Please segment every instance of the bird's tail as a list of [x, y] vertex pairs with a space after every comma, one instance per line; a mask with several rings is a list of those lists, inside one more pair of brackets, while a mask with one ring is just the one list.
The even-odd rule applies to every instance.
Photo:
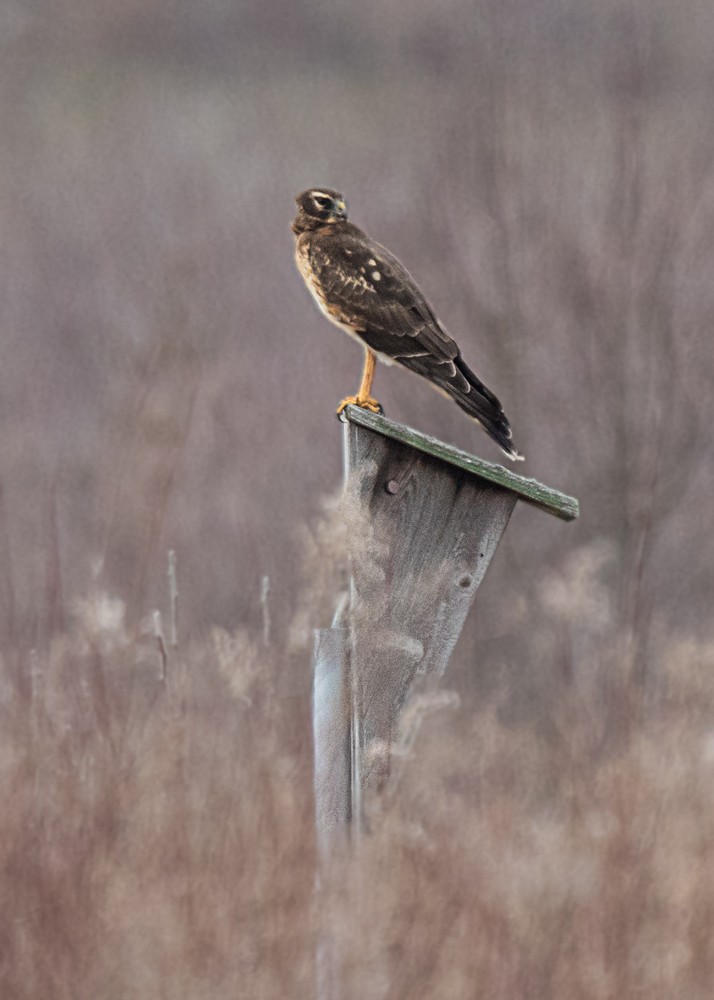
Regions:
[[439, 358], [423, 353], [393, 357], [404, 366], [423, 376], [457, 403], [468, 415], [477, 420], [510, 459], [516, 461], [524, 458], [516, 449], [512, 441], [512, 434], [509, 422], [498, 399], [480, 380], [458, 354], [452, 358]]
[[497, 397], [486, 387], [459, 355], [454, 361], [457, 372], [456, 377], [442, 383], [449, 394], [464, 411], [478, 421], [509, 458], [514, 461], [521, 460], [525, 457], [517, 451], [512, 441], [512, 434], [510, 424]]

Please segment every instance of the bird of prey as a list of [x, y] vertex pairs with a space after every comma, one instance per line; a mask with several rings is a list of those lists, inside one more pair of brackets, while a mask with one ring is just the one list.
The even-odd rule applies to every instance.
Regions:
[[396, 362], [427, 379], [479, 423], [511, 460], [522, 458], [513, 445], [510, 424], [498, 399], [463, 361], [459, 348], [440, 323], [413, 278], [395, 256], [348, 220], [345, 199], [338, 192], [325, 188], [312, 188], [295, 198], [298, 209], [291, 227], [296, 237], [296, 264], [306, 284], [324, 315], [358, 341], [365, 350], [365, 363], [361, 384], [356, 396], [346, 397], [338, 408], [338, 414], [350, 403], [375, 412], [381, 412], [380, 404], [370, 395], [377, 357], [389, 366]]

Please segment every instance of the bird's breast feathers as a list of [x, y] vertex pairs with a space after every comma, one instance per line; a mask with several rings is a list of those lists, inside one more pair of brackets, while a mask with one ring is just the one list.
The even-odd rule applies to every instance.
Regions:
[[296, 252], [295, 256], [297, 267], [320, 310], [327, 318], [360, 341], [359, 332], [363, 327], [354, 311], [346, 308], [334, 293], [357, 283], [356, 279], [343, 268], [339, 259], [339, 254], [332, 254], [315, 243], [310, 232], [299, 237], [296, 243]]

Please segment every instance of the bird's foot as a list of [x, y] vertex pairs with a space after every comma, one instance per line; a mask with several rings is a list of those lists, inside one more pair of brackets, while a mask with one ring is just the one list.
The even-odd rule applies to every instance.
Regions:
[[349, 405], [355, 405], [361, 408], [367, 409], [371, 412], [381, 414], [383, 413], [383, 409], [380, 403], [375, 399], [369, 396], [365, 397], [355, 396], [349, 396], [342, 400], [337, 409], [337, 416], [341, 415], [345, 408]]

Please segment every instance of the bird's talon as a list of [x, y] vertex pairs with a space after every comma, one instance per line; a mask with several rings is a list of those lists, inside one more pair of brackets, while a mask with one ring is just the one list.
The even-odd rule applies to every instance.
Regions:
[[339, 418], [348, 405], [355, 405], [361, 408], [366, 409], [373, 413], [382, 414], [383, 409], [380, 403], [371, 397], [361, 398], [354, 396], [349, 396], [342, 400], [337, 408], [336, 412]]
[[353, 396], [348, 396], [340, 402], [337, 408], [336, 412], [339, 418], [345, 409], [349, 405], [357, 405], [357, 397]]
[[383, 414], [383, 408], [379, 402], [375, 399], [368, 397], [369, 398], [357, 402], [357, 405], [374, 413]]

